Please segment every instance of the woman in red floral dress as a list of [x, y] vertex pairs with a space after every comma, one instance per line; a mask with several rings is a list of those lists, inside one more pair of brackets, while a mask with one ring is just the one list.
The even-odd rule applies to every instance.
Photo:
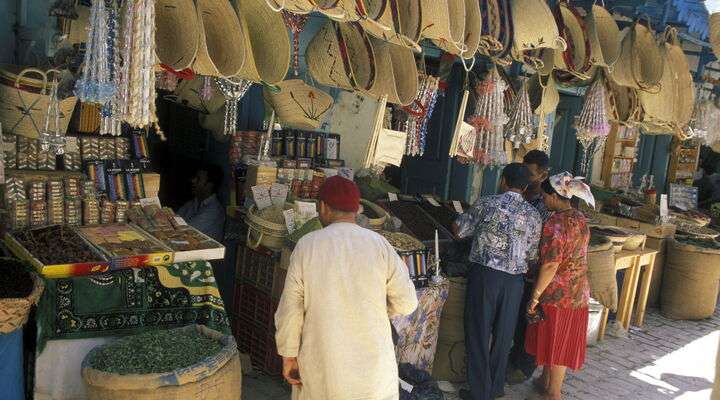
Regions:
[[544, 394], [544, 400], [560, 400], [562, 387], [567, 367], [576, 370], [581, 368], [585, 359], [588, 316], [589, 285], [587, 275], [587, 251], [590, 234], [584, 215], [572, 207], [570, 201], [573, 196], [579, 197], [594, 206], [594, 200], [587, 185], [566, 172], [551, 177], [542, 184], [545, 205], [555, 213], [544, 225], [540, 245], [540, 269], [528, 311], [529, 318], [534, 322], [528, 326], [525, 345], [528, 353], [534, 355], [538, 366], [543, 366], [542, 376], [535, 383], [536, 388]]

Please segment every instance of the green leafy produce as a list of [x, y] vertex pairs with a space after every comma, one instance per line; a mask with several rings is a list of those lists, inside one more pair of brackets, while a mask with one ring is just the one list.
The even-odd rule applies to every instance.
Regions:
[[93, 368], [105, 372], [123, 375], [132, 374], [141, 374], [162, 373], [188, 367], [218, 353], [223, 347], [220, 342], [196, 332], [184, 332], [159, 330], [122, 338], [110, 344], [101, 347], [94, 352], [89, 361], [89, 365]]

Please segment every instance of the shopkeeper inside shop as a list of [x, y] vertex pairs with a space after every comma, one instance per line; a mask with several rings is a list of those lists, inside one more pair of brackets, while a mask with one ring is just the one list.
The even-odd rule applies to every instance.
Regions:
[[224, 232], [225, 216], [225, 211], [217, 196], [217, 192], [223, 181], [223, 172], [221, 168], [215, 165], [209, 164], [204, 164], [199, 167], [190, 182], [192, 189], [193, 199], [184, 204], [176, 213], [181, 217], [190, 225], [218, 242], [222, 241]]

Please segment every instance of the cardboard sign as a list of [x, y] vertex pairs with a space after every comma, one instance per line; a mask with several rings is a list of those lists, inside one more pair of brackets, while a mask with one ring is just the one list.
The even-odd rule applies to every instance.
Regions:
[[389, 192], [388, 194], [388, 198], [390, 202], [397, 201], [398, 201], [398, 197], [396, 193]]

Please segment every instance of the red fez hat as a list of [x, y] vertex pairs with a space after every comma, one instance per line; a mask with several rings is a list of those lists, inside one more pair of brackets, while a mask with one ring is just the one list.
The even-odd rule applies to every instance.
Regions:
[[319, 191], [319, 199], [333, 209], [346, 212], [358, 212], [360, 203], [360, 191], [354, 182], [338, 175], [326, 179]]

